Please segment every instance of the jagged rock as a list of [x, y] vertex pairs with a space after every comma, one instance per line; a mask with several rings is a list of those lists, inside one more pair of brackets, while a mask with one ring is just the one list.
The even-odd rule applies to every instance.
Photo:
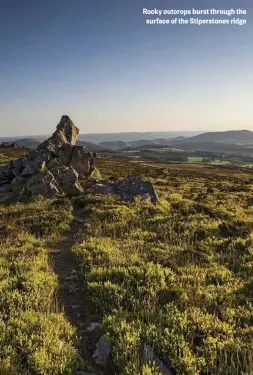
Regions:
[[26, 157], [22, 157], [13, 162], [13, 165], [12, 170], [15, 176], [19, 176], [23, 170], [26, 164], [28, 159]]
[[58, 168], [63, 166], [61, 162], [58, 158], [54, 158], [50, 160], [47, 165], [47, 169], [49, 169]]
[[60, 163], [65, 166], [69, 167], [70, 165], [71, 158], [73, 150], [73, 146], [70, 144], [63, 144], [61, 147], [56, 150], [56, 156]]
[[61, 187], [64, 193], [68, 195], [76, 195], [81, 193], [84, 191], [83, 189], [78, 182], [78, 174], [73, 168], [61, 167], [59, 168], [55, 168], [50, 170], [51, 172], [54, 176], [58, 183]]
[[[8, 166], [0, 169], [0, 186], [7, 184], [14, 180], [14, 184], [21, 179], [15, 179], [20, 176], [28, 179], [27, 186], [21, 190], [19, 196], [21, 197], [27, 192], [31, 194], [42, 194], [48, 196], [58, 194], [77, 195], [84, 192], [82, 185], [79, 180], [79, 176], [82, 182], [88, 178], [94, 169], [95, 155], [90, 153], [82, 146], [74, 146], [78, 135], [79, 131], [75, 126], [68, 116], [62, 116], [61, 120], [52, 136], [38, 146], [36, 150], [32, 151], [18, 159], [10, 162]], [[45, 174], [40, 172], [44, 170]]]
[[62, 192], [61, 188], [60, 187], [55, 178], [51, 172], [47, 170], [46, 170], [39, 173], [32, 177], [31, 178], [28, 182], [25, 188], [25, 190], [33, 195], [37, 195], [40, 194], [49, 197], [57, 194], [61, 194]]
[[90, 154], [92, 153], [86, 151], [86, 148], [85, 148], [81, 146], [74, 146], [72, 150], [71, 158], [70, 162], [70, 166], [74, 168], [78, 173], [81, 179], [82, 178], [86, 178], [86, 177], [91, 175], [95, 168], [95, 162], [96, 154]]
[[110, 346], [107, 340], [105, 335], [102, 335], [96, 345], [96, 350], [93, 355], [92, 357], [95, 361], [96, 364], [101, 365], [105, 365], [107, 361], [110, 354]]
[[56, 149], [60, 148], [63, 144], [67, 144], [74, 145], [76, 142], [79, 132], [79, 130], [74, 124], [68, 116], [64, 115], [61, 119], [59, 124], [57, 126], [56, 130], [50, 138], [46, 140], [41, 144], [37, 147], [37, 151], [42, 150], [47, 150], [52, 152], [55, 153]]
[[147, 194], [149, 195], [152, 203], [157, 203], [159, 200], [154, 188], [151, 182], [149, 181], [145, 181], [138, 177], [132, 176], [130, 176], [116, 182], [112, 184], [115, 195], [116, 194], [120, 195], [121, 199], [127, 201], [128, 201], [132, 200], [134, 196], [141, 196], [141, 197]]
[[46, 162], [41, 160], [39, 158], [32, 161], [28, 162], [23, 170], [20, 174], [20, 176], [27, 176], [32, 175], [36, 173], [41, 170], [43, 170], [46, 166]]
[[152, 346], [146, 343], [145, 342], [143, 349], [143, 353], [142, 358], [144, 363], [151, 362], [155, 362], [156, 365], [161, 372], [166, 375], [172, 375], [172, 373], [166, 365], [155, 355], [154, 350]]
[[59, 184], [62, 185], [72, 185], [76, 182], [78, 181], [78, 174], [73, 168], [69, 168], [62, 166], [64, 167], [52, 168], [50, 171], [54, 176]]

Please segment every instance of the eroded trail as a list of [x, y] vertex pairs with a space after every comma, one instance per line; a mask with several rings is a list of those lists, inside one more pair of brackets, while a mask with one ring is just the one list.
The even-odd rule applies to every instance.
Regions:
[[72, 246], [78, 241], [78, 235], [83, 226], [84, 218], [82, 209], [73, 207], [73, 211], [74, 217], [69, 229], [63, 233], [61, 237], [49, 244], [49, 251], [52, 267], [58, 277], [59, 285], [56, 295], [58, 308], [62, 311], [63, 310], [65, 315], [68, 320], [76, 329], [78, 339], [75, 344], [77, 351], [84, 359], [89, 361], [91, 353], [87, 351], [87, 342], [84, 334], [90, 315], [86, 296], [85, 295], [83, 282], [78, 275], [78, 268], [74, 254], [71, 251]]

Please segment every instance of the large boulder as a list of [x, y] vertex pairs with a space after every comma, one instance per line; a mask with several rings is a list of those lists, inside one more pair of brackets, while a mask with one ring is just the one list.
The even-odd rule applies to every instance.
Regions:
[[107, 340], [105, 335], [102, 335], [96, 345], [96, 349], [92, 357], [97, 365], [105, 365], [109, 357], [110, 353], [110, 346]]
[[67, 144], [63, 144], [60, 148], [57, 149], [55, 155], [56, 153], [56, 159], [63, 165], [69, 167], [70, 165], [71, 158], [73, 150], [73, 146], [69, 144], [65, 143]]
[[72, 150], [72, 152], [70, 162], [70, 166], [74, 168], [78, 173], [81, 179], [91, 175], [95, 168], [95, 162], [96, 154], [92, 154], [89, 152], [87, 152], [86, 148], [85, 148], [81, 146], [74, 146]]
[[139, 177], [131, 176], [130, 176], [116, 182], [112, 184], [113, 188], [115, 194], [118, 194], [121, 198], [123, 200], [127, 201], [131, 201], [136, 196], [147, 197], [147, 193], [148, 194], [152, 203], [157, 203], [159, 200], [154, 188], [151, 182], [150, 181], [146, 181]]
[[50, 171], [46, 170], [45, 170], [33, 176], [27, 183], [25, 187], [25, 192], [27, 192], [32, 195], [38, 195], [40, 194], [49, 197], [59, 194], [62, 194], [62, 191], [54, 176]]
[[82, 193], [84, 191], [78, 180], [78, 174], [71, 166], [70, 168], [62, 166], [63, 167], [54, 168], [49, 171], [54, 175], [54, 176], [57, 182], [61, 188], [64, 193], [68, 195], [76, 195]]
[[47, 150], [52, 152], [55, 153], [56, 149], [60, 148], [63, 144], [68, 144], [73, 145], [75, 144], [79, 134], [79, 130], [74, 124], [68, 116], [64, 115], [63, 117], [62, 115], [60, 122], [57, 126], [56, 130], [51, 137], [46, 140], [37, 147], [37, 151], [43, 150]]

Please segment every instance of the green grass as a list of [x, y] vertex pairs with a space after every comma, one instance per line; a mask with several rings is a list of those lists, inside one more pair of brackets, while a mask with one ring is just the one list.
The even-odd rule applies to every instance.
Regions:
[[[84, 206], [84, 226], [72, 251], [77, 258], [87, 298], [84, 302], [91, 308], [90, 313], [102, 321], [104, 330], [111, 345], [112, 357], [103, 373], [113, 375], [162, 375], [155, 363], [143, 363], [143, 348], [145, 344], [151, 345], [160, 359], [178, 375], [251, 375], [253, 371], [253, 197], [253, 176], [236, 170], [194, 165], [185, 167], [180, 164], [152, 163], [141, 164], [122, 159], [97, 159], [97, 167], [103, 178], [137, 175], [152, 180], [161, 202], [156, 206], [138, 199], [133, 203], [123, 203], [115, 196], [83, 197], [75, 202]], [[55, 296], [58, 281], [49, 264], [47, 244], [52, 239], [56, 240], [69, 225], [73, 218], [71, 202], [67, 199], [46, 199], [39, 197], [22, 203], [0, 205], [0, 372], [4, 375], [71, 375], [75, 370], [74, 329], [59, 310]], [[16, 155], [8, 155], [4, 160], [13, 159]]]
[[[240, 375], [253, 373], [253, 296], [251, 291], [253, 283], [253, 263], [252, 232], [253, 228], [252, 205], [252, 178], [244, 174], [227, 175], [225, 171], [223, 176], [219, 174], [208, 176], [197, 172], [165, 170], [139, 166], [122, 161], [101, 161], [100, 170], [109, 175], [112, 169], [116, 177], [121, 177], [124, 169], [125, 174], [139, 174], [154, 181], [161, 200], [156, 206], [138, 200], [133, 204], [122, 203], [112, 196], [96, 202], [87, 203], [85, 217], [89, 225], [84, 227], [82, 243], [74, 246], [73, 250], [82, 265], [82, 271], [87, 293], [96, 311], [98, 311], [112, 346], [114, 374], [143, 374], [142, 351], [144, 343], [152, 344], [158, 357], [182, 375]], [[145, 373], [154, 373], [149, 364]]]
[[68, 201], [55, 201], [39, 198], [33, 202], [5, 205], [0, 206], [0, 245], [1, 249], [0, 258], [0, 373], [4, 375], [34, 374], [39, 375], [49, 375], [72, 374], [75, 364], [75, 351], [72, 344], [74, 337], [74, 329], [66, 320], [62, 312], [58, 310], [58, 306], [54, 296], [57, 285], [57, 278], [49, 266], [48, 253], [45, 240], [53, 238], [63, 230], [67, 228], [72, 217]]

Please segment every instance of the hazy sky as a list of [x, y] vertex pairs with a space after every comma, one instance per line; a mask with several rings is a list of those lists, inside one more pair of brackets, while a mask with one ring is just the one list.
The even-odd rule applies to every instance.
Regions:
[[[62, 114], [68, 114], [83, 133], [97, 132], [199, 130], [253, 129], [253, 0], [71, 0], [0, 0], [0, 137], [8, 136], [52, 133]], [[142, 8], [179, 9], [189, 9], [193, 7], [201, 9], [214, 8], [220, 9], [245, 8], [248, 12], [246, 26], [198, 26], [146, 25]]]

